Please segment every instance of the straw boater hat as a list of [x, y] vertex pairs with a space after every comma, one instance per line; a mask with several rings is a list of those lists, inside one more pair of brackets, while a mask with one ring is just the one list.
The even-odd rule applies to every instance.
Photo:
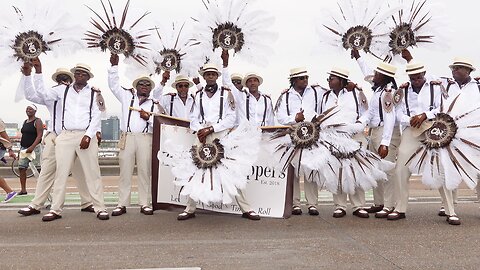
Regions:
[[307, 73], [306, 67], [297, 67], [299, 68], [294, 68], [290, 70], [290, 72], [289, 79], [297, 77], [308, 76], [308, 71]]
[[383, 62], [379, 62], [375, 70], [376, 71], [384, 75], [391, 77], [395, 77], [395, 76], [397, 69], [396, 67], [390, 64]]
[[251, 78], [257, 78], [259, 82], [259, 84], [260, 86], [263, 82], [263, 78], [261, 76], [254, 72], [248, 72], [250, 73], [246, 73], [244, 79], [243, 77], [242, 84], [245, 85], [246, 85], [246, 82]]
[[150, 75], [141, 75], [141, 76], [134, 80], [132, 84], [132, 85], [135, 89], [138, 83], [139, 82], [144, 80], [145, 81], [146, 81], [150, 82], [152, 90], [154, 87], [155, 89], [155, 84], [153, 80], [148, 76]]
[[55, 73], [53, 74], [52, 75], [52, 81], [53, 79], [56, 83], [57, 82], [56, 77], [57, 79], [57, 76], [62, 74], [66, 75], [70, 77], [72, 81], [74, 80], [73, 73], [69, 70], [66, 68], [57, 68]]
[[174, 88], [176, 88], [176, 85], [179, 83], [187, 83], [189, 84], [189, 88], [193, 86], [193, 84], [189, 79], [187, 76], [183, 75], [178, 75], [175, 79], [175, 80], [172, 84], [171, 86]]
[[85, 72], [89, 74], [90, 78], [92, 78], [95, 76], [91, 73], [91, 69], [90, 66], [86, 65], [87, 64], [78, 63], [75, 67], [70, 70], [73, 73], [78, 70], [81, 71]]
[[243, 78], [241, 74], [237, 73], [233, 73], [233, 75], [232, 73], [230, 77], [231, 79], [232, 80], [243, 80]]
[[348, 80], [349, 72], [348, 70], [341, 68], [337, 67], [333, 67], [330, 72], [327, 72], [327, 74], [328, 74], [342, 78]]
[[406, 65], [406, 71], [407, 75], [412, 75], [421, 73], [426, 72], [425, 66], [423, 64], [419, 63], [411, 63]]
[[472, 69], [472, 72], [476, 70], [472, 63], [473, 62], [469, 59], [461, 57], [455, 57], [453, 63], [448, 67], [453, 68], [455, 66], [463, 66]]
[[203, 74], [210, 71], [212, 72], [216, 72], [218, 76], [221, 76], [221, 71], [220, 73], [216, 65], [209, 63], [203, 66], [199, 72], [201, 76], [205, 75]]

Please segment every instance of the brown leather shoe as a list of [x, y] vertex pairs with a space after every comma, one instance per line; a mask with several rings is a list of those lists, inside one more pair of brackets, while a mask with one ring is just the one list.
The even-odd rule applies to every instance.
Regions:
[[33, 215], [40, 214], [40, 210], [38, 210], [30, 206], [28, 206], [28, 207], [20, 209], [19, 211], [18, 209], [18, 213], [24, 216], [28, 216]]
[[457, 218], [459, 217], [455, 215], [451, 215], [447, 217], [447, 222], [451, 225], [461, 225], [461, 222], [459, 218]]
[[118, 206], [113, 210], [111, 215], [114, 216], [119, 216], [124, 214], [128, 211], [126, 211], [126, 207], [124, 206]]
[[81, 212], [89, 212], [94, 213], [95, 211], [93, 205], [90, 205], [86, 207], [81, 209]]
[[300, 207], [298, 206], [293, 206], [292, 211], [292, 215], [301, 215], [302, 213], [302, 211]]
[[369, 213], [375, 213], [381, 211], [384, 207], [384, 205], [373, 205], [364, 209]]
[[390, 208], [384, 208], [380, 211], [375, 213], [375, 217], [378, 218], [387, 218], [389, 214], [393, 212], [394, 208], [388, 209]]
[[261, 219], [259, 215], [253, 211], [248, 211], [250, 212], [246, 212], [242, 214], [242, 218], [246, 218], [250, 220], [259, 220]]
[[187, 220], [193, 218], [195, 218], [195, 213], [181, 212], [183, 213], [181, 213], [177, 216], [177, 220]]
[[356, 210], [352, 213], [355, 216], [362, 218], [369, 218], [369, 213], [364, 209], [360, 208]]
[[406, 217], [405, 213], [401, 213], [397, 211], [394, 211], [389, 214], [388, 213], [387, 220], [394, 220], [405, 219]]
[[335, 218], [341, 218], [345, 216], [346, 215], [346, 211], [342, 209], [339, 208], [335, 210], [332, 216]]
[[312, 206], [308, 207], [308, 214], [314, 216], [318, 216], [319, 214], [319, 212], [315, 206]]
[[140, 210], [140, 212], [144, 214], [145, 215], [153, 215], [153, 209], [151, 207], [144, 205], [146, 206], [142, 206]]
[[42, 221], [47, 222], [62, 218], [62, 216], [57, 214], [53, 212], [50, 212], [48, 213], [42, 217]]
[[100, 220], [107, 220], [109, 219], [109, 215], [107, 211], [103, 210], [104, 211], [99, 211], [97, 214], [97, 218]]

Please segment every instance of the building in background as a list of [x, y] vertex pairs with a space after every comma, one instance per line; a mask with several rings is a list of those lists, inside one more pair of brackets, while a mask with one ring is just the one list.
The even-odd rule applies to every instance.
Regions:
[[115, 116], [111, 116], [111, 117], [105, 120], [101, 120], [101, 124], [102, 140], [119, 140], [120, 136], [120, 122], [119, 118]]

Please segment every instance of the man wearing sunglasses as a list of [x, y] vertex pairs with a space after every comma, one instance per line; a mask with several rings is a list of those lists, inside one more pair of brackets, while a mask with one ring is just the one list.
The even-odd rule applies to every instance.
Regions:
[[159, 86], [154, 90], [152, 94], [154, 99], [158, 100], [164, 111], [163, 113], [175, 117], [187, 120], [188, 121], [190, 112], [194, 101], [193, 95], [189, 94], [189, 89], [193, 86], [193, 82], [191, 82], [187, 76], [182, 75], [178, 75], [175, 79], [171, 86], [176, 89], [176, 93], [169, 93], [162, 95], [164, 86], [168, 78], [169, 74], [165, 72], [163, 76], [162, 75], [163, 79]]
[[[306, 68], [302, 67], [300, 68], [295, 68], [290, 70], [289, 83], [290, 81], [290, 88], [284, 91], [278, 99], [275, 109], [278, 122], [283, 125], [292, 125], [304, 121], [311, 121], [318, 110], [320, 94], [313, 88], [309, 86], [308, 81], [309, 77]], [[304, 191], [307, 202], [308, 212], [311, 215], [319, 215], [316, 205], [318, 204], [318, 185], [314, 182], [304, 181]], [[300, 192], [299, 175], [294, 175], [294, 190], [292, 215], [302, 215], [302, 210], [300, 206]]]
[[117, 206], [112, 212], [112, 216], [120, 216], [127, 212], [126, 207], [130, 205], [131, 185], [135, 162], [137, 166], [138, 196], [139, 198], [140, 212], [146, 215], [153, 215], [153, 210], [151, 206], [150, 180], [151, 178], [151, 160], [153, 125], [153, 116], [150, 114], [158, 112], [157, 102], [150, 98], [150, 93], [156, 84], [147, 76], [142, 76], [133, 81], [131, 89], [127, 89], [120, 86], [118, 68], [119, 56], [113, 53], [110, 58], [111, 67], [108, 72], [109, 76], [108, 80], [111, 91], [120, 102], [122, 107], [121, 128], [122, 133], [119, 143], [120, 150], [119, 155], [120, 174], [119, 181], [119, 201]]

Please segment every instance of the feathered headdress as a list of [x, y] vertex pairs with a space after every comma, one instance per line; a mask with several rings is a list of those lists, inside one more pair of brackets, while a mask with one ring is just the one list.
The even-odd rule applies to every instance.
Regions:
[[14, 6], [10, 6], [0, 9], [0, 15], [2, 18], [2, 25], [0, 28], [0, 45], [1, 57], [0, 64], [1, 74], [5, 76], [13, 72], [17, 72], [23, 61], [28, 61], [39, 56], [43, 53], [55, 56], [61, 56], [81, 48], [81, 43], [78, 36], [78, 25], [74, 24], [67, 12], [61, 8], [59, 1], [50, 1], [16, 1]]
[[147, 16], [151, 12], [145, 12], [142, 14], [131, 19], [134, 16], [127, 16], [129, 11], [130, 0], [127, 1], [122, 14], [119, 24], [117, 24], [117, 19], [110, 0], [108, 0], [110, 12], [110, 15], [102, 0], [100, 0], [106, 17], [103, 17], [91, 7], [87, 6], [96, 16], [91, 18], [91, 24], [95, 27], [96, 31], [86, 31], [84, 40], [86, 40], [89, 48], [101, 48], [102, 51], [110, 50], [113, 54], [122, 54], [127, 58], [132, 58], [141, 65], [146, 66], [147, 62], [145, 54], [148, 51], [146, 38], [150, 36], [150, 30], [137, 30], [138, 23]]
[[480, 171], [480, 136], [479, 131], [480, 107], [466, 109], [458, 100], [468, 98], [460, 93], [444, 111], [443, 107], [433, 120], [431, 127], [424, 132], [424, 138], [421, 145], [409, 159], [405, 165], [409, 166], [410, 170], [414, 173], [422, 174], [422, 182], [427, 185], [433, 188], [438, 188], [445, 184], [448, 190], [456, 189], [463, 180], [469, 188], [473, 189], [477, 184]]
[[201, 49], [201, 44], [197, 39], [190, 37], [193, 35], [185, 28], [185, 24], [172, 23], [172, 28], [157, 27], [154, 29], [158, 38], [156, 42], [152, 42], [152, 60], [149, 64], [154, 66], [149, 67], [150, 72], [160, 74], [161, 70], [166, 71], [174, 71], [178, 74], [183, 74], [190, 77], [196, 75], [200, 67], [204, 64], [205, 55], [204, 52], [206, 51]]
[[438, 43], [443, 39], [438, 35], [441, 35], [441, 31], [437, 31], [437, 28], [442, 26], [438, 24], [440, 20], [435, 20], [434, 13], [437, 18], [441, 12], [432, 12], [431, 7], [427, 4], [427, 0], [399, 0], [399, 3], [404, 7], [391, 17], [396, 26], [391, 30], [389, 46], [393, 54], [400, 54], [402, 50], [422, 44]]
[[252, 8], [253, 0], [202, 0], [206, 10], [196, 18], [192, 18], [195, 22], [195, 30], [197, 40], [203, 44], [207, 44], [206, 48], [213, 52], [215, 49], [220, 48], [227, 50], [232, 50], [247, 61], [262, 65], [266, 65], [273, 50], [272, 46], [278, 35], [268, 29], [274, 23], [274, 18], [264, 11]]
[[321, 24], [317, 27], [317, 31], [320, 38], [320, 42], [338, 48], [342, 48], [346, 50], [355, 49], [359, 51], [363, 50], [367, 53], [371, 53], [378, 58], [382, 57], [388, 52], [389, 28], [385, 22], [400, 8], [390, 8], [383, 0], [339, 0], [337, 4], [338, 8], [338, 12], [329, 11], [320, 17], [325, 18]]

